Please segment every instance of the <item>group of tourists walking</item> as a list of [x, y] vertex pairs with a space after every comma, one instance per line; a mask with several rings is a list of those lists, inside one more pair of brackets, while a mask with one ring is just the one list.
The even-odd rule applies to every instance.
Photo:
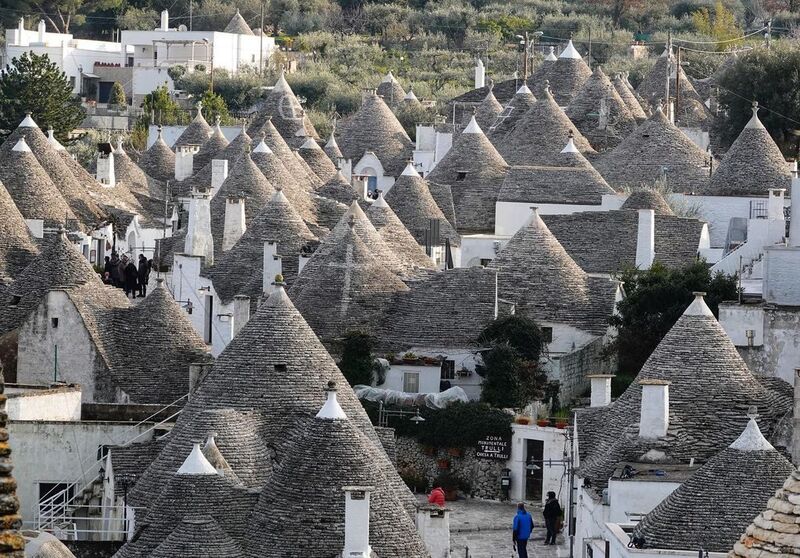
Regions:
[[145, 297], [151, 269], [152, 265], [152, 260], [148, 260], [144, 255], [139, 255], [138, 260], [138, 266], [125, 254], [120, 258], [116, 252], [112, 252], [112, 256], [106, 256], [105, 261], [103, 277], [103, 282], [124, 290], [125, 294], [130, 298]]

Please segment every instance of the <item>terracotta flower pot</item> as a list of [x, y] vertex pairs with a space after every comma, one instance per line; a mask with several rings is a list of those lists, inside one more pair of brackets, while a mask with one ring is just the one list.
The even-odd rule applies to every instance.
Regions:
[[569, 422], [567, 421], [557, 421], [556, 423], [556, 427], [560, 429], [565, 429], [569, 426]]
[[549, 419], [538, 419], [537, 421], [537, 425], [541, 427], [546, 427], [550, 426], [550, 422]]
[[449, 459], [441, 459], [437, 460], [437, 467], [441, 470], [446, 470], [450, 468], [450, 463]]
[[457, 489], [449, 489], [445, 490], [445, 500], [448, 501], [456, 501], [458, 497], [458, 493]]
[[515, 422], [518, 424], [527, 425], [531, 423], [531, 419], [528, 417], [521, 417], [523, 416], [515, 418]]

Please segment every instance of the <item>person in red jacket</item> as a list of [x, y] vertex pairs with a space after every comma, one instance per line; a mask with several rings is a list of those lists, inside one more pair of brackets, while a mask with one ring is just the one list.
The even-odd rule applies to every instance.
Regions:
[[436, 505], [440, 507], [445, 507], [445, 495], [444, 491], [440, 486], [435, 484], [428, 498], [428, 503]]

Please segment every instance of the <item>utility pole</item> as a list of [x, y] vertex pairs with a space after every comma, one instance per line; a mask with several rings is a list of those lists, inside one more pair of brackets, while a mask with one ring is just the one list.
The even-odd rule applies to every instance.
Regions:
[[681, 58], [681, 47], [678, 45], [676, 53], [676, 66], [675, 89], [675, 109], [676, 115], [680, 108], [680, 93], [681, 95], [680, 86]]
[[591, 70], [592, 58], [592, 40], [591, 27], [589, 27], [588, 32], [588, 49], [587, 64]]
[[671, 29], [668, 32], [668, 39], [666, 47], [667, 55], [666, 68], [665, 91], [665, 98], [664, 100], [666, 113], [669, 118], [670, 90], [670, 75], [672, 52], [672, 48]]
[[768, 22], [767, 26], [766, 41], [767, 50], [770, 50], [771, 46], [771, 37], [772, 21], [771, 18]]
[[193, 26], [193, 0], [189, 0], [189, 31], [193, 30], [192, 24]]
[[526, 31], [524, 35], [524, 49], [523, 54], [524, 58], [523, 73], [523, 82], [527, 83], [529, 63], [529, 33]]
[[263, 48], [264, 26], [264, 8], [265, 0], [261, 0], [260, 5], [260, 42], [259, 65], [259, 75], [263, 77]]

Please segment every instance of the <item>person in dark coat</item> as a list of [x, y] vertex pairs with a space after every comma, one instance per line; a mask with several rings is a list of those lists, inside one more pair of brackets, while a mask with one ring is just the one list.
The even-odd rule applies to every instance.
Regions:
[[140, 254], [138, 261], [138, 288], [140, 297], [145, 297], [148, 281], [149, 283], [150, 267], [149, 262], [145, 256]]
[[548, 496], [544, 506], [543, 512], [546, 528], [546, 534], [545, 545], [556, 545], [557, 525], [558, 521], [562, 514], [562, 509], [556, 497], [555, 492], [551, 491], [546, 495]]
[[138, 271], [135, 264], [125, 255], [124, 255], [121, 261], [121, 266], [123, 270], [124, 285], [123, 285], [126, 296], [130, 296], [132, 298], [136, 298], [137, 285], [138, 281]]
[[112, 252], [111, 257], [107, 263], [107, 267], [109, 272], [112, 285], [116, 287], [122, 287], [122, 275], [120, 272], [120, 266], [121, 262], [116, 252]]

